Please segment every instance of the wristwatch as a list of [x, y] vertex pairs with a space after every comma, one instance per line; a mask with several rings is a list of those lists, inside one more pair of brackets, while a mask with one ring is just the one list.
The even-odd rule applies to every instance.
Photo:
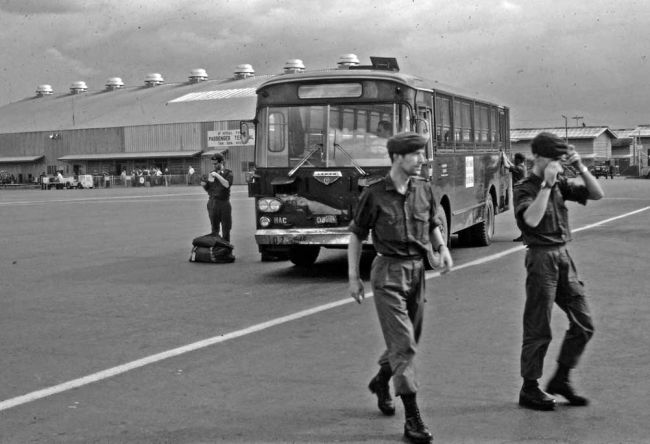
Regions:
[[541, 189], [550, 189], [553, 187], [550, 185], [544, 180], [545, 181], [542, 181], [541, 185]]

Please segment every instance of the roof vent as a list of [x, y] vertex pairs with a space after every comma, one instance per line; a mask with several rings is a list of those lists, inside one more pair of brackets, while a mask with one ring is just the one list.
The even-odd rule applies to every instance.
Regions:
[[36, 89], [36, 93], [37, 97], [41, 97], [47, 95], [52, 95], [53, 93], [53, 89], [51, 85], [47, 84], [41, 84], [43, 85], [38, 85]]
[[76, 81], [71, 84], [70, 89], [70, 93], [73, 94], [79, 94], [87, 91], [87, 86], [85, 82], [86, 81]]
[[286, 73], [300, 73], [305, 71], [305, 66], [302, 60], [300, 59], [290, 59], [286, 61], [286, 62], [283, 69], [285, 74]]
[[339, 59], [338, 64], [338, 68], [341, 69], [347, 69], [351, 66], [356, 66], [360, 64], [360, 62], [356, 54], [343, 54]]
[[106, 90], [114, 90], [122, 88], [124, 85], [124, 83], [120, 77], [112, 77], [107, 79], [105, 86], [106, 86]]
[[145, 85], [148, 87], [152, 87], [160, 85], [164, 83], [164, 79], [160, 73], [150, 73], [146, 75], [145, 80]]
[[189, 78], [189, 82], [192, 83], [197, 83], [208, 80], [208, 75], [205, 69], [202, 68], [192, 69]]
[[251, 64], [241, 64], [236, 66], [236, 68], [234, 72], [234, 79], [243, 79], [247, 78], [252, 77], [254, 76], [255, 72]]

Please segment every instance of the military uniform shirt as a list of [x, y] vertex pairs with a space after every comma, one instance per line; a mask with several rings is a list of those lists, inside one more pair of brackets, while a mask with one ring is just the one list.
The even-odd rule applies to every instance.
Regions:
[[585, 206], [589, 192], [584, 184], [578, 184], [568, 181], [564, 175], [559, 175], [557, 181], [551, 189], [545, 213], [537, 227], [529, 227], [524, 220], [523, 214], [539, 193], [543, 179], [538, 176], [531, 174], [516, 184], [514, 191], [515, 217], [518, 226], [522, 233], [524, 244], [531, 246], [545, 246], [562, 245], [571, 240], [571, 233], [568, 220], [568, 210], [564, 201], [575, 201]]
[[428, 182], [418, 177], [413, 177], [409, 180], [406, 194], [399, 194], [391, 178], [388, 174], [383, 180], [368, 187], [362, 193], [352, 221], [348, 229], [364, 241], [371, 230], [374, 247], [378, 253], [387, 256], [407, 257], [411, 256], [422, 255], [430, 243], [430, 234], [440, 223], [432, 188]]
[[[218, 200], [226, 201], [230, 199], [230, 187], [226, 188], [221, 183], [216, 177], [213, 182], [207, 182], [204, 188], [207, 192], [210, 198]], [[220, 174], [232, 187], [233, 179], [233, 174], [231, 170], [225, 169]]]

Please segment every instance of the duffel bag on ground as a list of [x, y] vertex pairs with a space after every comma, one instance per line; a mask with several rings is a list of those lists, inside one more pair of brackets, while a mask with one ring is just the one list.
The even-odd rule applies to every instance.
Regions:
[[223, 247], [233, 249], [233, 246], [227, 241], [217, 234], [211, 234], [208, 234], [194, 238], [192, 244], [193, 246], [210, 248], [213, 247]]
[[235, 261], [235, 258], [232, 254], [232, 245], [230, 248], [226, 247], [209, 247], [193, 246], [190, 258], [190, 262], [222, 263], [231, 263]]

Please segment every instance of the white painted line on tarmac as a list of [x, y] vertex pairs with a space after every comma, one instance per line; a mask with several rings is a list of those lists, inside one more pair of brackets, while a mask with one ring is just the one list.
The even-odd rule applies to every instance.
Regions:
[[[290, 322], [341, 306], [355, 302], [350, 296], [346, 298], [277, 318], [226, 334], [217, 336], [149, 356], [63, 383], [0, 402], [0, 412], [5, 410], [59, 393], [77, 388], [106, 379], [170, 358], [264, 330], [272, 327]], [[510, 254], [523, 250], [526, 247], [522, 245], [454, 267], [453, 272], [499, 259]], [[649, 210], [650, 206], [578, 228], [574, 232], [586, 230]], [[427, 280], [439, 276], [440, 272], [427, 272]], [[365, 293], [365, 298], [370, 298], [374, 295], [369, 291]]]
[[[172, 193], [160, 194], [142, 195], [106, 196], [99, 196], [83, 198], [56, 199], [48, 200], [17, 201], [7, 202], [0, 202], [0, 206], [27, 205], [49, 203], [70, 203], [96, 201], [143, 199], [153, 199], [163, 197], [179, 197], [188, 196], [206, 198], [207, 200], [207, 193], [196, 192], [198, 193]], [[231, 195], [248, 193], [247, 191], [243, 191], [232, 191]]]

